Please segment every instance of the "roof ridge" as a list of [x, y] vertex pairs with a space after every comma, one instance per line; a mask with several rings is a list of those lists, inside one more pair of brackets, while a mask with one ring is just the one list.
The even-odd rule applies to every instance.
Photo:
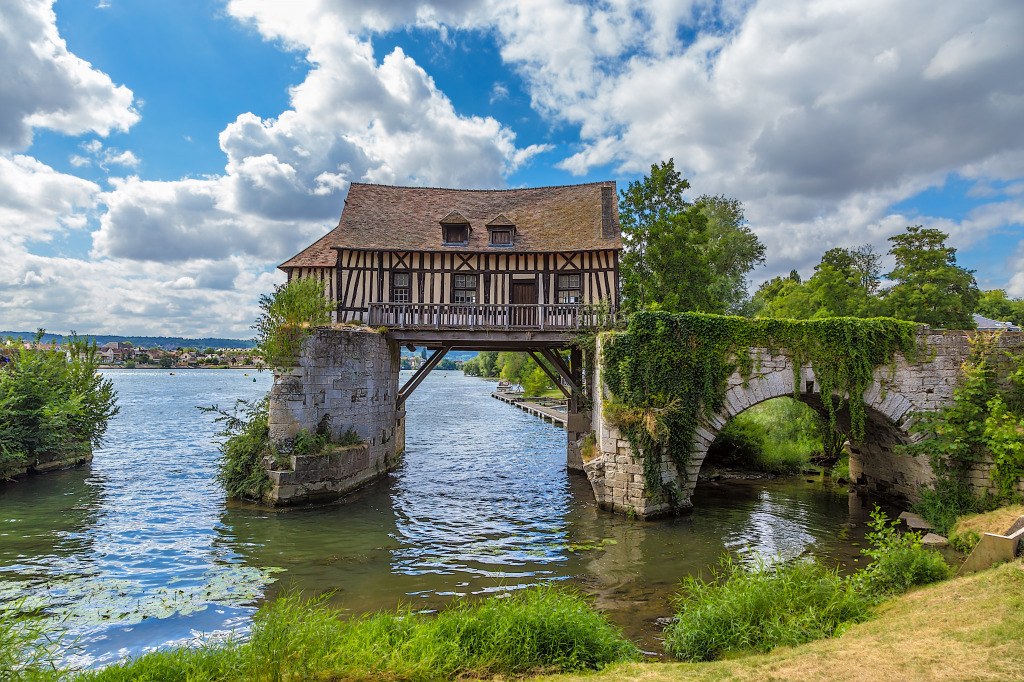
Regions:
[[389, 185], [380, 183], [350, 182], [350, 187], [357, 185], [369, 187], [381, 187], [393, 189], [432, 190], [437, 190], [463, 192], [512, 192], [526, 190], [555, 189], [581, 187], [596, 185], [604, 186], [616, 184], [616, 180], [605, 180], [585, 183], [554, 185], [497, 189], [477, 189], [446, 187]]

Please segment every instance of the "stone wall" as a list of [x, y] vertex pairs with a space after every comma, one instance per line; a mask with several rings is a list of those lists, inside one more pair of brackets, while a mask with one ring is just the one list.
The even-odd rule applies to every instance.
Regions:
[[4, 481], [4, 476], [12, 479], [16, 479], [31, 475], [68, 468], [91, 462], [93, 458], [92, 446], [87, 443], [68, 452], [60, 453], [40, 453], [31, 461], [11, 467], [7, 472], [0, 470], [0, 482]]
[[[920, 485], [934, 480], [927, 459], [896, 455], [895, 445], [911, 441], [912, 412], [934, 411], [950, 401], [970, 349], [968, 332], [923, 330], [918, 338], [926, 349], [914, 363], [899, 355], [893, 365], [876, 368], [874, 380], [862, 397], [866, 407], [865, 439], [851, 449], [850, 470], [856, 486], [902, 502], [913, 499]], [[751, 349], [755, 369], [751, 377], [743, 377], [737, 372], [729, 377], [723, 408], [716, 414], [702, 417], [685, 472], [679, 472], [665, 455], [659, 465], [662, 481], [676, 490], [676, 507], [688, 507], [708, 448], [728, 420], [755, 405], [779, 396], [794, 396], [794, 366], [786, 350]], [[643, 518], [661, 516], [674, 510], [668, 501], [652, 501], [647, 494], [642, 465], [618, 430], [603, 419], [602, 408], [609, 391], [600, 379], [600, 359], [595, 370], [592, 421], [599, 455], [584, 465], [598, 502], [603, 508]], [[820, 388], [811, 366], [800, 366], [796, 397], [819, 411], [824, 410]], [[1024, 333], [1003, 333], [991, 355], [996, 363], [1005, 361], [1005, 350], [1020, 350], [1024, 343]], [[989, 465], [981, 465], [971, 480], [980, 494], [992, 485], [988, 478]], [[849, 432], [849, 412], [845, 408], [839, 415], [839, 426]]]
[[348, 429], [354, 430], [362, 439], [362, 446], [313, 457], [292, 457], [292, 471], [270, 471], [275, 487], [265, 500], [273, 504], [290, 504], [335, 498], [392, 470], [398, 463], [405, 446], [405, 411], [396, 409], [400, 363], [398, 346], [377, 332], [362, 327], [331, 325], [317, 328], [306, 340], [297, 366], [289, 372], [276, 374], [270, 395], [270, 436], [281, 449], [289, 450], [295, 436], [304, 428], [312, 432], [329, 425], [332, 438], [336, 439]]

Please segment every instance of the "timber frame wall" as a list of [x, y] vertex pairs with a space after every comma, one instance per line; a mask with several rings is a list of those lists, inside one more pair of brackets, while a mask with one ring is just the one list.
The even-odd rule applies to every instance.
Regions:
[[512, 282], [535, 282], [538, 304], [558, 304], [558, 275], [580, 274], [581, 305], [604, 303], [618, 307], [618, 250], [574, 251], [538, 253], [509, 252], [395, 251], [336, 249], [338, 255], [336, 267], [299, 267], [287, 269], [289, 282], [293, 277], [317, 277], [323, 282], [325, 294], [336, 304], [336, 322], [344, 322], [352, 320], [367, 321], [370, 303], [392, 303], [392, 273], [409, 273], [409, 303], [453, 303], [455, 275], [477, 275], [476, 304], [512, 304]]

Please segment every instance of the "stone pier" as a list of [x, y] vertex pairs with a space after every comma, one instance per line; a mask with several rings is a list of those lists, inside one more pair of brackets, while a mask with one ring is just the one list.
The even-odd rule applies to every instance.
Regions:
[[306, 340], [296, 368], [275, 376], [270, 395], [270, 438], [284, 451], [289, 451], [296, 436], [304, 429], [310, 432], [328, 431], [335, 442], [347, 431], [352, 430], [363, 440], [360, 445], [345, 448], [331, 447], [322, 455], [291, 457], [290, 469], [270, 470], [273, 488], [263, 501], [277, 506], [329, 501], [386, 474], [397, 466], [405, 446], [405, 411], [397, 408], [400, 361], [398, 344], [365, 327], [330, 325], [316, 328]]

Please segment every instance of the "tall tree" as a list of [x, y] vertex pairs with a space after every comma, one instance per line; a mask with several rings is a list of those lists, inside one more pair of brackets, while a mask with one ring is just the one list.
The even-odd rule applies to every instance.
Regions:
[[739, 201], [721, 196], [704, 195], [691, 205], [682, 195], [691, 185], [674, 169], [674, 160], [652, 165], [650, 175], [629, 185], [620, 198], [620, 218], [625, 249], [621, 259], [622, 300], [627, 311], [651, 308], [673, 311], [738, 312], [746, 300], [746, 274], [764, 259], [764, 247], [745, 223], [742, 205]]
[[711, 278], [709, 293], [711, 299], [720, 303], [725, 312], [737, 314], [742, 311], [748, 299], [746, 275], [757, 266], [763, 264], [765, 259], [765, 247], [746, 224], [742, 203], [738, 200], [721, 196], [702, 195], [694, 204], [707, 219], [707, 236], [705, 249]]
[[640, 310], [655, 302], [651, 286], [654, 281], [656, 265], [652, 260], [651, 249], [655, 245], [656, 256], [664, 257], [664, 249], [657, 246], [663, 239], [672, 217], [686, 211], [690, 205], [681, 195], [691, 185], [674, 169], [674, 159], [667, 162], [652, 165], [650, 175], [639, 181], [631, 182], [621, 194], [619, 205], [621, 230], [624, 247], [620, 262], [620, 267], [623, 305], [629, 310]]
[[979, 301], [979, 293], [973, 272], [956, 265], [955, 248], [946, 246], [945, 241], [948, 235], [939, 230], [917, 226], [907, 226], [906, 232], [889, 238], [892, 244], [889, 253], [896, 257], [896, 267], [885, 276], [896, 283], [884, 295], [886, 312], [895, 318], [915, 321], [946, 329], [971, 329], [975, 327], [971, 315]]
[[816, 271], [807, 284], [816, 308], [812, 315], [817, 318], [843, 316], [852, 317], [872, 317], [879, 313], [879, 302], [875, 296], [880, 284], [880, 257], [869, 244], [854, 249], [832, 248], [824, 254], [820, 263], [815, 267]]

